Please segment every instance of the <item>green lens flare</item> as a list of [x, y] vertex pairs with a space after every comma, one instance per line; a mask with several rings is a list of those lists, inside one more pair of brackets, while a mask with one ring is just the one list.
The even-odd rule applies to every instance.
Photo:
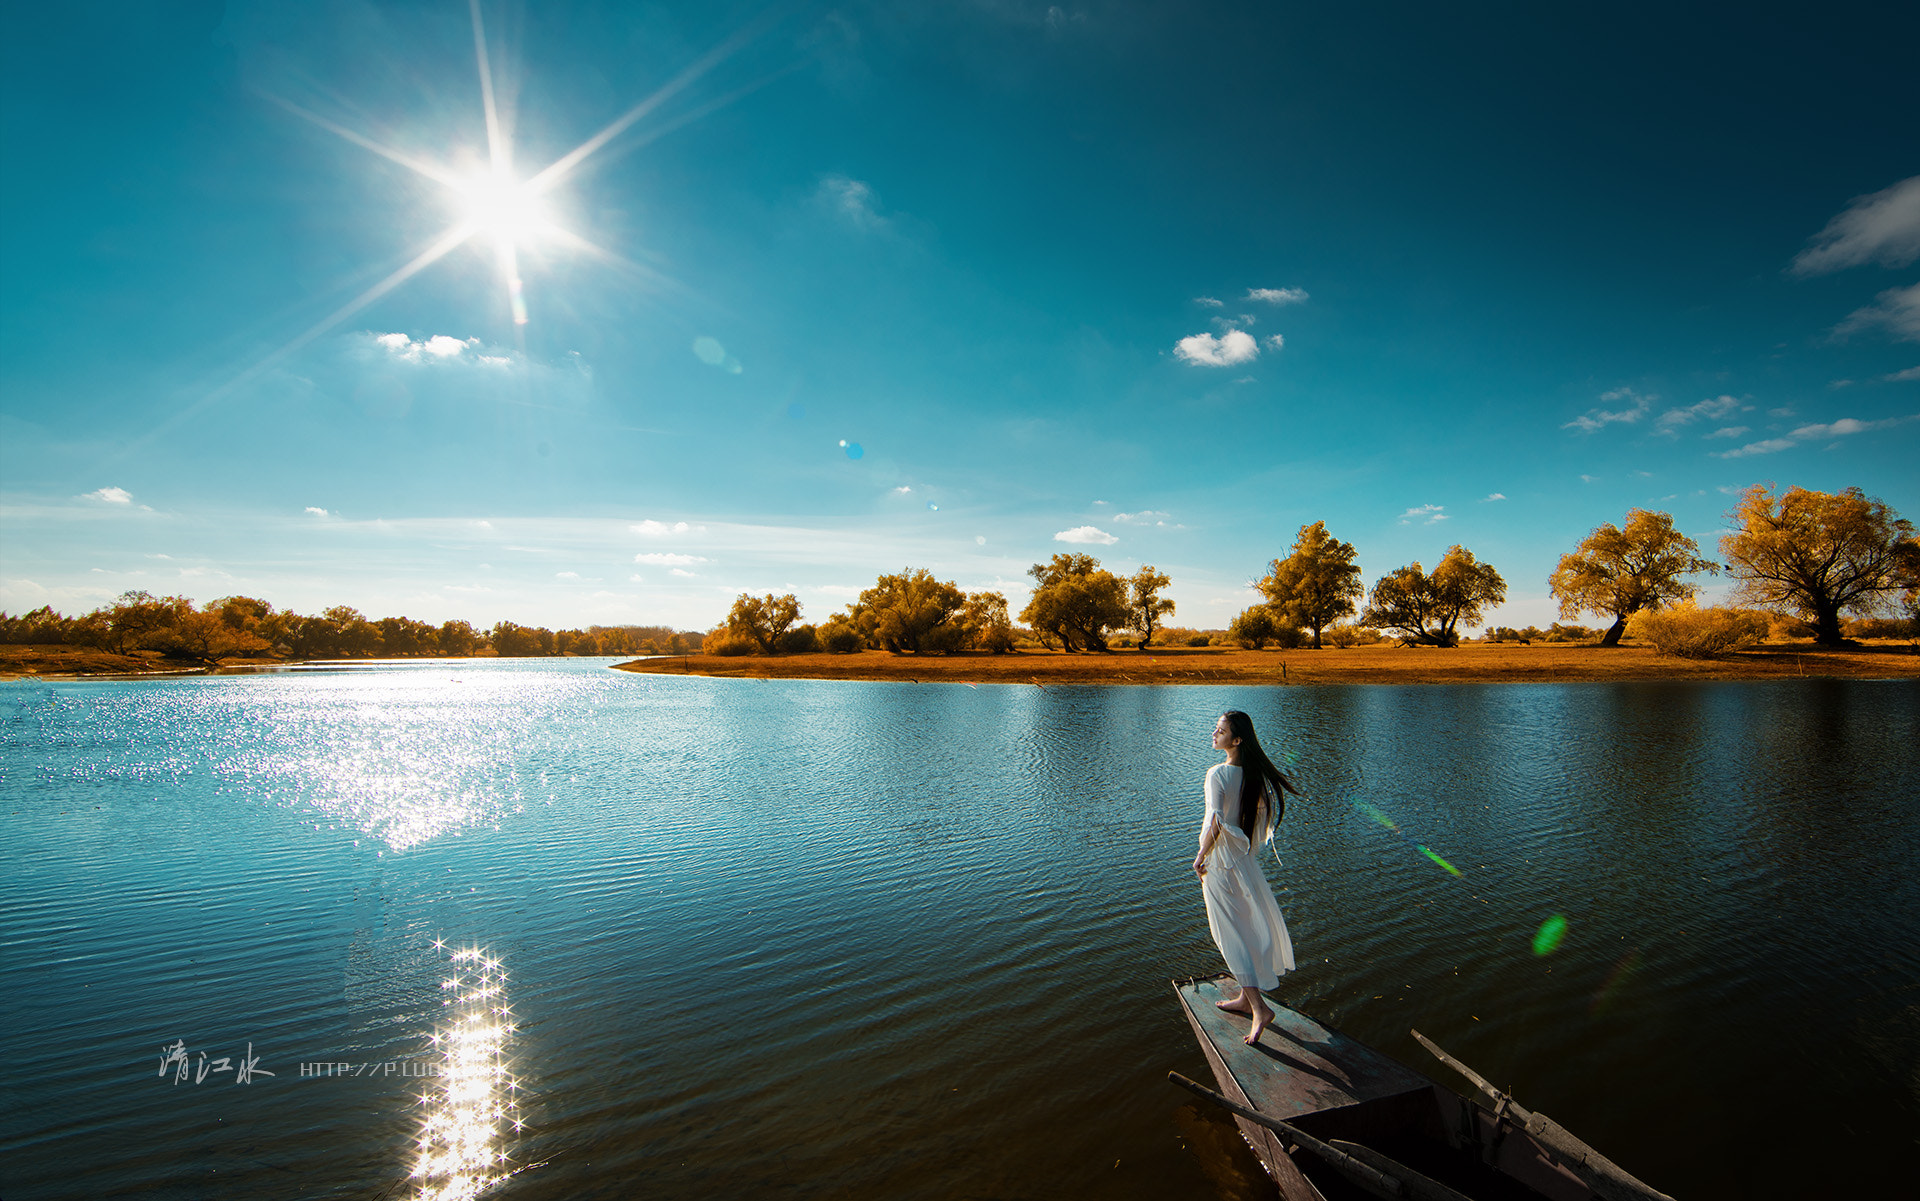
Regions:
[[1378, 824], [1385, 828], [1398, 832], [1399, 828], [1388, 816], [1374, 806], [1363, 801], [1355, 801], [1354, 805]]
[[1426, 846], [1421, 844], [1416, 844], [1418, 850], [1453, 876], [1461, 876], [1461, 872], [1449, 862]]
[[1532, 943], [1533, 953], [1537, 956], [1545, 956], [1553, 952], [1562, 942], [1569, 922], [1563, 915], [1555, 914], [1544, 921], [1534, 937]]

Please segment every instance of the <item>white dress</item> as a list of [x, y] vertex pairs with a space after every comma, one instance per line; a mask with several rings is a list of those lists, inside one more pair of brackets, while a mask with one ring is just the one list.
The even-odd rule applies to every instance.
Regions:
[[1202, 884], [1211, 935], [1226, 961], [1228, 971], [1241, 986], [1267, 990], [1277, 987], [1279, 976], [1295, 968], [1291, 942], [1280, 910], [1258, 862], [1257, 852], [1270, 835], [1274, 798], [1271, 782], [1265, 782], [1268, 800], [1251, 841], [1240, 826], [1242, 768], [1222, 763], [1209, 770], [1205, 784], [1205, 814], [1202, 837], [1209, 822], [1220, 822], [1220, 831], [1206, 859]]

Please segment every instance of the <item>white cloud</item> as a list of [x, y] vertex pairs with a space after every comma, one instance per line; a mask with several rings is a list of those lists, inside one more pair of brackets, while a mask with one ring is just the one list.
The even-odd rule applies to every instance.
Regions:
[[1053, 540], [1064, 543], [1077, 544], [1112, 545], [1120, 541], [1117, 537], [1089, 524], [1059, 532], [1053, 536]]
[[1309, 294], [1303, 289], [1295, 287], [1277, 288], [1251, 288], [1244, 299], [1276, 305], [1283, 305], [1305, 303], [1309, 298]]
[[108, 486], [84, 495], [88, 499], [93, 499], [112, 504], [127, 505], [131, 503], [131, 495], [127, 490], [117, 487]]
[[638, 574], [630, 574], [629, 581], [635, 583], [644, 583], [644, 577]]
[[1862, 307], [1851, 314], [1834, 329], [1834, 336], [1842, 338], [1861, 331], [1883, 328], [1901, 341], [1920, 341], [1920, 282], [1906, 287], [1889, 289], [1878, 294], [1875, 305]]
[[1591, 483], [1596, 481], [1599, 477], [1589, 474], [1582, 473], [1579, 477], [1583, 483]]
[[494, 528], [490, 522], [486, 520], [476, 520], [471, 523], [475, 528], [490, 531]]
[[1866, 421], [1850, 418], [1842, 418], [1831, 423], [1814, 423], [1797, 427], [1787, 436], [1755, 442], [1729, 451], [1717, 452], [1716, 457], [1734, 458], [1773, 453], [1788, 449], [1802, 442], [1835, 438], [1896, 426], [1920, 419], [1920, 413], [1905, 416]]
[[1745, 408], [1740, 401], [1729, 395], [1722, 395], [1682, 408], [1669, 409], [1658, 418], [1659, 433], [1671, 433], [1677, 428], [1702, 419], [1718, 419]]
[[1175, 347], [1175, 355], [1193, 366], [1222, 367], [1248, 362], [1258, 357], [1258, 345], [1252, 336], [1240, 330], [1230, 330], [1220, 337], [1203, 333], [1180, 339]]
[[1875, 261], [1886, 268], [1903, 266], [1920, 256], [1920, 176], [1914, 176], [1876, 193], [1853, 198], [1847, 209], [1836, 215], [1792, 262], [1791, 271], [1802, 276], [1822, 274]]
[[570, 580], [578, 580], [582, 577], [576, 572], [570, 571], [564, 571], [556, 573], [555, 579]]
[[[489, 370], [507, 370], [517, 365], [513, 352], [481, 353], [482, 344], [478, 338], [463, 339], [443, 334], [432, 335], [421, 341], [415, 341], [405, 334], [396, 332], [370, 336], [373, 343], [385, 349], [392, 358], [405, 362], [417, 364], [430, 362], [447, 363], [457, 362]], [[468, 356], [469, 349], [476, 352]]]
[[1265, 345], [1271, 350], [1278, 351], [1284, 347], [1285, 341], [1284, 336], [1276, 333], [1267, 337], [1263, 340]]
[[653, 552], [636, 554], [633, 563], [672, 567], [712, 562], [705, 557], [676, 553]]
[[1408, 509], [1400, 515], [1400, 524], [1407, 525], [1417, 520], [1429, 525], [1449, 519], [1448, 515], [1444, 513], [1444, 506], [1431, 504], [1427, 504]]
[[1509, 499], [1502, 493], [1498, 492], [1494, 492], [1481, 499], [1482, 503], [1498, 501], [1503, 501]]
[[314, 506], [307, 506], [304, 511], [308, 514], [321, 518], [327, 518], [332, 515], [327, 509]]
[[1126, 524], [1164, 526], [1168, 525], [1167, 518], [1171, 515], [1163, 511], [1143, 510], [1136, 513], [1116, 513], [1113, 518], [1116, 522]]
[[659, 537], [683, 534], [691, 532], [705, 532], [705, 526], [693, 527], [683, 520], [670, 524], [648, 519], [628, 527], [630, 532], [649, 537]]
[[1920, 381], [1920, 366], [1916, 366], [1883, 376], [1882, 379], [1887, 382], [1901, 382]]
[[1216, 298], [1208, 296], [1203, 296], [1194, 298], [1194, 303], [1207, 307], [1218, 308], [1224, 307], [1224, 303]]
[[1709, 439], [1730, 438], [1738, 437], [1749, 432], [1749, 426], [1733, 426], [1718, 429], [1704, 436]]
[[818, 200], [855, 227], [865, 230], [880, 230], [887, 227], [888, 221], [877, 211], [873, 189], [868, 183], [842, 175], [823, 176], [816, 194]]
[[1775, 438], [1752, 443], [1730, 451], [1716, 452], [1716, 457], [1725, 458], [1732, 458], [1763, 454], [1773, 453], [1787, 449], [1796, 444], [1792, 438]]
[[669, 568], [669, 574], [676, 577], [687, 578], [698, 578], [697, 574], [678, 567]]
[[893, 489], [892, 492], [895, 495], [905, 495], [910, 494], [912, 490], [910, 486], [906, 485], [902, 485]]
[[1592, 433], [1612, 423], [1633, 424], [1645, 417], [1655, 396], [1639, 394], [1630, 388], [1618, 388], [1603, 394], [1599, 398], [1604, 404], [1627, 400], [1634, 402], [1628, 408], [1613, 410], [1597, 407], [1563, 425], [1562, 428], [1574, 428], [1586, 433]]

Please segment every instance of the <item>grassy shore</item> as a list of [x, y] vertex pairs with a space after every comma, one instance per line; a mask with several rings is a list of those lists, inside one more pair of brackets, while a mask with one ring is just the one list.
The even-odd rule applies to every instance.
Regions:
[[[92, 648], [55, 645], [0, 645], [0, 678], [192, 674], [209, 672], [207, 664], [191, 660], [169, 658], [155, 652], [143, 651], [130, 654], [118, 654]], [[226, 660], [221, 669], [243, 670], [251, 666], [279, 664], [282, 660], [254, 658]]]
[[1259, 651], [1216, 647], [1119, 650], [1101, 655], [1038, 650], [1008, 654], [896, 655], [878, 651], [762, 657], [691, 656], [638, 660], [616, 666], [639, 673], [736, 677], [1058, 685], [1205, 683], [1274, 684], [1391, 684], [1771, 679], [1819, 676], [1863, 678], [1920, 677], [1920, 656], [1911, 642], [1872, 642], [1842, 649], [1816, 648], [1810, 643], [1767, 644], [1718, 660], [1692, 660], [1661, 656], [1643, 646], [1468, 644], [1450, 650], [1383, 645], [1346, 649]]
[[[1909, 641], [1874, 641], [1843, 649], [1817, 648], [1810, 643], [1769, 643], [1720, 660], [1690, 660], [1660, 656], [1644, 646], [1469, 644], [1446, 650], [1385, 645], [1346, 649], [1253, 651], [1222, 647], [1129, 649], [1096, 655], [1029, 650], [1009, 654], [895, 655], [878, 651], [762, 657], [689, 656], [635, 660], [616, 667], [640, 673], [734, 677], [1060, 685], [1090, 684], [1243, 683], [1298, 685], [1611, 681], [1679, 679], [1777, 679], [1810, 676], [1864, 678], [1920, 678], [1920, 655]], [[147, 653], [127, 655], [63, 646], [0, 646], [0, 678], [159, 675], [205, 673], [206, 665]], [[242, 671], [282, 660], [229, 660], [220, 670]]]

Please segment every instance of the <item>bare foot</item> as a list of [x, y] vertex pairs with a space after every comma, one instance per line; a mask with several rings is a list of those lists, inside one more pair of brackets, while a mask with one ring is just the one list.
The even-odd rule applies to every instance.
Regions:
[[1224, 1012], [1232, 1013], [1244, 1016], [1251, 1016], [1247, 998], [1244, 992], [1234, 998], [1216, 1002], [1216, 1008]]
[[1262, 1032], [1273, 1019], [1275, 1015], [1271, 1009], [1262, 1003], [1252, 1014], [1252, 1025], [1250, 1033], [1243, 1041], [1250, 1046], [1257, 1043]]

